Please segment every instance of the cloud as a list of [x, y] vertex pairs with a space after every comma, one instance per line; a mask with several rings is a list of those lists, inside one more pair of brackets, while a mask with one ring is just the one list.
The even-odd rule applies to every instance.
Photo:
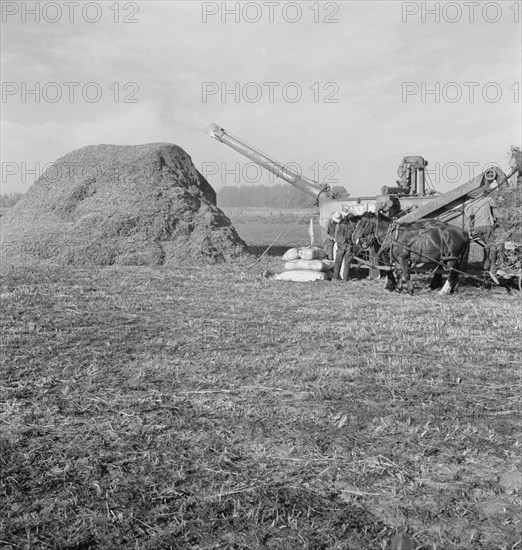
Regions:
[[[395, 179], [395, 169], [404, 154], [423, 154], [432, 162], [453, 158], [459, 161], [503, 158], [503, 150], [519, 140], [520, 102], [515, 103], [512, 89], [520, 68], [520, 36], [507, 11], [497, 25], [478, 19], [475, 24], [421, 22], [419, 14], [402, 23], [403, 2], [339, 2], [338, 23], [328, 24], [314, 21], [328, 16], [326, 4], [302, 3], [302, 18], [295, 23], [286, 23], [279, 13], [271, 24], [265, 12], [260, 23], [235, 22], [222, 23], [220, 13], [202, 21], [202, 2], [140, 2], [136, 25], [121, 22], [128, 13], [120, 12], [120, 23], [115, 23], [111, 3], [104, 3], [104, 18], [98, 23], [21, 24], [11, 20], [3, 26], [2, 61], [4, 79], [19, 82], [80, 82], [79, 94], [72, 103], [64, 99], [56, 103], [11, 97], [3, 105], [2, 156], [9, 159], [31, 158], [51, 161], [77, 147], [94, 143], [140, 143], [169, 140], [185, 148], [199, 166], [206, 161], [233, 164], [242, 159], [239, 155], [205, 136], [204, 127], [213, 121], [283, 161], [295, 161], [304, 166], [337, 162], [340, 180], [355, 194], [372, 194]], [[438, 81], [441, 91], [447, 82], [480, 82], [475, 103], [463, 99], [455, 104], [443, 97], [421, 99], [421, 85], [431, 89]], [[504, 95], [497, 103], [488, 103], [481, 97], [482, 88], [488, 82], [498, 82]], [[99, 101], [89, 102], [81, 95], [83, 85], [95, 81], [104, 93]], [[290, 81], [300, 86], [302, 98], [294, 103], [281, 92]], [[258, 101], [250, 101], [246, 84], [256, 82], [263, 92]], [[420, 90], [405, 101], [402, 85], [406, 82], [416, 83]], [[204, 99], [201, 88], [205, 82], [215, 84], [219, 92]], [[136, 82], [138, 103], [125, 102], [133, 87]], [[269, 101], [268, 82], [278, 82], [273, 100]], [[240, 86], [239, 96], [220, 92]]]

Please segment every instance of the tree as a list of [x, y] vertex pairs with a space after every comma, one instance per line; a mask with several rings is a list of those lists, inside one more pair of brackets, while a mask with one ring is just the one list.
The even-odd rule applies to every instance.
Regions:
[[16, 192], [13, 192], [9, 193], [0, 195], [0, 207], [11, 207], [15, 205], [22, 197], [24, 193]]
[[335, 198], [340, 198], [344, 199], [349, 198], [350, 194], [346, 189], [344, 186], [341, 186], [337, 185], [332, 187], [332, 191], [334, 194]]
[[218, 191], [218, 205], [224, 207], [267, 207], [277, 209], [305, 208], [312, 207], [314, 203], [314, 199], [302, 191], [286, 183], [271, 186], [261, 185], [225, 186]]
[[242, 206], [239, 204], [240, 198], [239, 191], [239, 187], [235, 186], [225, 186], [218, 191], [217, 196], [217, 201], [220, 206], [231, 207]]

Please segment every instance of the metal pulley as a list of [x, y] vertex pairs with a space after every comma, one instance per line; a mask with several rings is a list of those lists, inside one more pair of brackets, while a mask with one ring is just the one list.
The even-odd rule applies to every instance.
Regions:
[[496, 179], [497, 175], [496, 170], [492, 168], [488, 168], [484, 173], [484, 177], [485, 181], [489, 183]]

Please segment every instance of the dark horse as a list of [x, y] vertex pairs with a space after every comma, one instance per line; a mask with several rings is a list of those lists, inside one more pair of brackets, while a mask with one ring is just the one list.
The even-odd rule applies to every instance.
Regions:
[[[468, 233], [460, 228], [432, 219], [399, 224], [380, 213], [366, 215], [359, 221], [353, 235], [354, 242], [364, 248], [368, 248], [377, 242], [380, 246], [379, 254], [396, 270], [397, 281], [394, 276], [392, 270], [388, 271], [386, 289], [402, 291], [403, 281], [407, 284], [408, 291], [413, 294], [413, 287], [410, 277], [410, 266], [419, 263], [437, 266], [442, 264], [449, 270], [449, 274], [440, 294], [447, 294], [454, 291], [458, 282], [459, 273], [454, 269], [466, 270], [469, 252], [470, 240]], [[440, 275], [435, 277], [430, 286], [433, 290], [441, 279]]]

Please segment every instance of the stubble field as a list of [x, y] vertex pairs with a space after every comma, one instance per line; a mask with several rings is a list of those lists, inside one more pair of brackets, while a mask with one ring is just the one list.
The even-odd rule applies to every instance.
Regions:
[[[253, 258], [245, 257], [238, 264], [176, 268], [116, 267], [84, 269], [61, 266], [2, 267], [2, 336], [0, 412], [0, 546], [7, 548], [273, 549], [387, 549], [395, 532], [407, 531], [417, 549], [521, 549], [520, 527], [522, 431], [520, 425], [520, 293], [465, 285], [457, 295], [443, 297], [428, 291], [418, 277], [415, 296], [385, 292], [382, 281], [283, 283], [260, 277], [264, 269], [282, 270], [284, 262], [270, 254], [252, 267]], [[307, 243], [307, 226], [236, 224], [239, 233], [260, 251], [285, 229], [279, 245]]]

